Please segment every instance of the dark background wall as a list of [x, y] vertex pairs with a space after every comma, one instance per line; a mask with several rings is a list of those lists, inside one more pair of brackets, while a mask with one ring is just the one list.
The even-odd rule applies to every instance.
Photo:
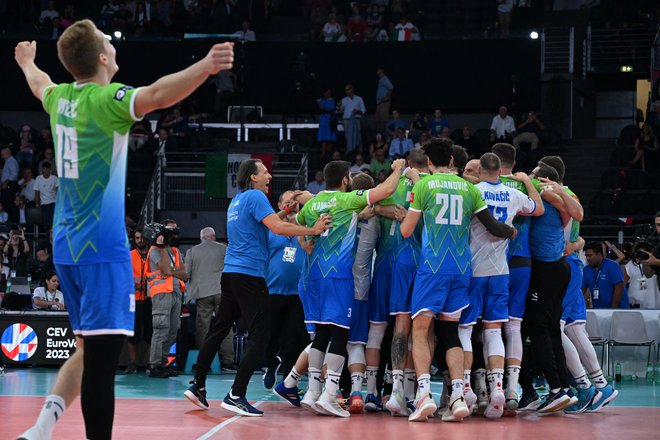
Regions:
[[[358, 94], [364, 98], [369, 113], [373, 113], [377, 78], [375, 72], [377, 66], [384, 66], [395, 87], [394, 105], [404, 113], [442, 108], [444, 112], [495, 112], [498, 106], [506, 103], [506, 87], [511, 74], [517, 74], [530, 108], [538, 108], [540, 53], [539, 40], [466, 40], [399, 43], [342, 44], [304, 43], [253, 43], [237, 46], [235, 70], [239, 76], [243, 65], [244, 87], [244, 103], [263, 105], [266, 113], [278, 113], [296, 110], [305, 103], [312, 107], [324, 87], [332, 88], [335, 98], [342, 97], [344, 84], [352, 81]], [[114, 80], [136, 86], [148, 84], [164, 74], [183, 68], [205, 55], [212, 41], [188, 41], [184, 42], [116, 42], [120, 70]], [[40, 110], [39, 103], [32, 97], [13, 56], [16, 41], [2, 40], [0, 46], [3, 61], [0, 70], [0, 110]], [[39, 41], [37, 53], [37, 64], [51, 75], [55, 82], [71, 81], [70, 77], [57, 60], [55, 41]], [[297, 80], [302, 83], [302, 93], [295, 92]]]

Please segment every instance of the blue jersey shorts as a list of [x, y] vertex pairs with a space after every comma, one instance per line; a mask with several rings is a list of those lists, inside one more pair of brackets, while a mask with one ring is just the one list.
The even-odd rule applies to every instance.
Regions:
[[64, 265], [56, 264], [56, 269], [68, 312], [73, 332], [78, 336], [112, 335], [116, 334], [130, 336], [134, 335], [135, 309], [135, 303], [132, 265], [130, 260], [123, 262], [116, 262], [74, 265]]
[[322, 278], [315, 280], [309, 280], [307, 288], [307, 297], [310, 302], [306, 310], [305, 321], [306, 324], [330, 324], [350, 329], [352, 311], [354, 306], [354, 284], [353, 279], [331, 278]]
[[481, 316], [483, 322], [507, 322], [509, 317], [508, 304], [509, 275], [496, 275], [498, 276], [474, 277], [471, 278], [469, 288], [469, 306], [461, 312], [460, 324], [467, 325], [475, 325], [477, 321]]
[[531, 276], [531, 266], [526, 266], [522, 267], [510, 268], [509, 272], [509, 297], [508, 301], [509, 319], [522, 320], [525, 312], [525, 307]]
[[392, 264], [390, 259], [386, 259], [375, 267], [369, 294], [369, 310], [368, 317], [370, 323], [388, 323], [390, 318], [389, 313], [389, 300], [391, 287], [392, 271]]
[[469, 305], [468, 292], [469, 283], [471, 278], [469, 274], [434, 274], [430, 271], [418, 270], [415, 277], [411, 303], [412, 318], [425, 311], [429, 311], [436, 315], [441, 313], [445, 315], [451, 315], [464, 309]]
[[562, 315], [561, 319], [567, 327], [572, 324], [586, 322], [586, 303], [582, 292], [583, 268], [583, 262], [577, 258], [565, 258], [571, 269], [571, 275], [569, 284], [562, 303]]
[[393, 315], [411, 313], [411, 307], [412, 291], [417, 268], [410, 265], [395, 262], [393, 263], [392, 270], [390, 304], [390, 314]]
[[368, 301], [355, 299], [351, 314], [351, 319], [348, 342], [350, 343], [366, 345], [368, 336], [368, 315], [369, 305]]

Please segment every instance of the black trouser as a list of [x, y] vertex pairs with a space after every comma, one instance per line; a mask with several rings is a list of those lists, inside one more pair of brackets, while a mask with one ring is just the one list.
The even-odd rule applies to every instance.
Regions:
[[268, 289], [264, 278], [237, 273], [223, 273], [221, 279], [222, 294], [219, 307], [219, 313], [209, 330], [198, 357], [195, 379], [200, 386], [205, 386], [205, 380], [213, 358], [218, 351], [222, 342], [229, 332], [234, 322], [243, 316], [248, 328], [248, 338], [247, 347], [239, 366], [231, 392], [234, 396], [245, 397], [248, 383], [258, 363], [264, 358], [268, 340], [269, 323], [268, 304]]
[[300, 299], [298, 295], [292, 295], [270, 294], [268, 298], [268, 310], [270, 317], [270, 338], [266, 353], [267, 366], [274, 369], [277, 365], [277, 354], [282, 358], [282, 365], [279, 371], [286, 378], [296, 361], [298, 356], [309, 342], [309, 338], [304, 321], [304, 313]]
[[[522, 324], [522, 333], [523, 341], [529, 336], [531, 344], [531, 350], [534, 361], [541, 369], [551, 389], [566, 388], [570, 385], [565, 381], [568, 377], [565, 356], [562, 344], [560, 322], [562, 311], [562, 302], [570, 280], [570, 268], [566, 260], [562, 258], [554, 262], [544, 262], [537, 260], [532, 260], [532, 270], [524, 317]], [[521, 383], [530, 383], [529, 360], [523, 359], [521, 374]]]

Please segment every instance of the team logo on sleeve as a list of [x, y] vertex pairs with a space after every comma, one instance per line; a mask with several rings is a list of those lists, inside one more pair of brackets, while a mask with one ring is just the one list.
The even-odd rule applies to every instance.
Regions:
[[127, 91], [133, 88], [134, 87], [128, 86], [123, 86], [117, 90], [114, 96], [114, 99], [121, 102], [126, 95]]
[[408, 199], [409, 203], [413, 203], [414, 201], [414, 196], [415, 198], [414, 192], [409, 192], [409, 197], [408, 195], [409, 201]]
[[361, 196], [366, 192], [363, 190], [358, 190], [357, 192], [356, 190], [356, 195]]

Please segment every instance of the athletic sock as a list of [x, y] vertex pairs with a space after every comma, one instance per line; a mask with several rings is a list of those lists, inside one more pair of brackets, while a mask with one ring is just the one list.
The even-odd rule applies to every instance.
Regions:
[[478, 394], [482, 392], [487, 392], [486, 375], [486, 370], [484, 369], [477, 369], [474, 374], [475, 374], [475, 392]]
[[498, 391], [502, 391], [503, 378], [504, 374], [504, 369], [494, 369], [487, 372], [487, 380], [489, 385], [489, 389], [491, 393]]
[[591, 385], [591, 383], [585, 373], [579, 377], [575, 378], [576, 381], [579, 389], [588, 389]]
[[383, 391], [382, 395], [385, 396], [389, 395], [392, 393], [393, 385], [393, 381], [392, 372], [389, 368], [385, 370], [383, 387]]
[[354, 372], [352, 373], [351, 374], [351, 393], [361, 393], [364, 379], [364, 373], [360, 372]]
[[285, 379], [284, 382], [284, 386], [287, 388], [291, 388], [296, 387], [301, 376], [301, 374], [296, 370], [295, 365], [291, 370], [288, 375]]
[[451, 382], [451, 396], [458, 395], [462, 396], [464, 391], [463, 384], [463, 379], [453, 379]]
[[341, 372], [337, 372], [327, 369], [327, 376], [325, 384], [325, 392], [329, 395], [335, 398], [336, 394], [339, 389], [339, 383], [341, 375]]
[[602, 370], [599, 370], [592, 374], [591, 373], [591, 378], [595, 387], [599, 389], [605, 387], [609, 384], [603, 374]]
[[46, 398], [35, 425], [45, 434], [47, 438], [51, 438], [55, 424], [65, 411], [66, 405], [64, 399], [57, 395], [48, 395]]
[[415, 389], [416, 377], [415, 370], [411, 369], [404, 369], [404, 395], [407, 400], [414, 400], [415, 396]]
[[321, 370], [315, 368], [309, 367], [308, 371], [309, 379], [309, 390], [319, 395], [322, 390], [322, 386], [323, 382], [321, 378]]
[[404, 395], [404, 374], [403, 370], [392, 370], [392, 376], [393, 386], [392, 393], [397, 392], [401, 394], [402, 395]]
[[471, 370], [466, 369], [465, 371], [464, 369], [463, 379], [464, 385], [464, 389], [466, 392], [471, 389]]
[[366, 372], [367, 392], [368, 394], [377, 395], [377, 379], [378, 367], [366, 366]]
[[507, 393], [512, 391], [517, 393], [518, 391], [519, 376], [521, 367], [516, 365], [510, 365], [512, 366], [507, 366], [506, 370], [507, 386]]
[[430, 374], [421, 374], [417, 379], [418, 388], [418, 392], [417, 393], [420, 398], [425, 395], [430, 393], [431, 392], [430, 385]]

